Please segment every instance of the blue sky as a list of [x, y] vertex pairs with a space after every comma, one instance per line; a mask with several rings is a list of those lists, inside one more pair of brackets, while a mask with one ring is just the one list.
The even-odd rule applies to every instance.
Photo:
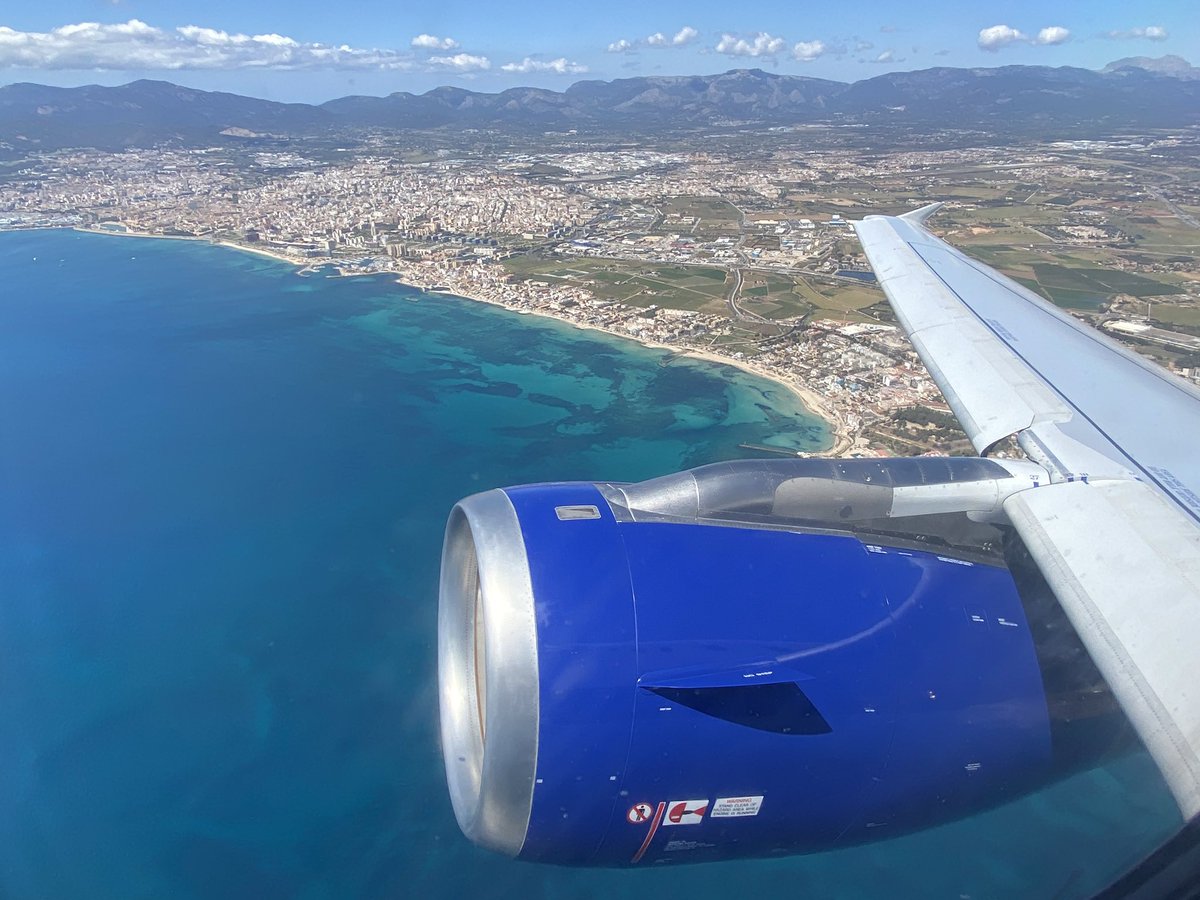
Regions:
[[396, 0], [316, 3], [272, 0], [42, 0], [0, 10], [0, 84], [23, 81], [63, 85], [116, 84], [144, 76], [274, 99], [316, 102], [353, 93], [381, 95], [399, 90], [419, 92], [446, 83], [489, 92], [523, 84], [561, 89], [577, 80], [659, 74], [705, 74], [746, 67], [853, 82], [885, 72], [938, 66], [1069, 65], [1097, 68], [1120, 56], [1177, 54], [1200, 64], [1200, 19], [1185, 1], [987, 4], [957, 0], [929, 0], [921, 5], [863, 0], [857, 3], [691, 2], [608, 2], [573, 5], [562, 0], [516, 0], [506, 3], [441, 0], [417, 4]]

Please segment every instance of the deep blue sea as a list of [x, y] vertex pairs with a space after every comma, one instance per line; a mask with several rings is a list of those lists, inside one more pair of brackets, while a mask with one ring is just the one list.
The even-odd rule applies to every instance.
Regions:
[[446, 793], [436, 733], [435, 651], [436, 583], [443, 523], [454, 500], [504, 484], [560, 479], [633, 480], [746, 454], [742, 441], [819, 449], [829, 436], [786, 392], [737, 370], [687, 361], [660, 367], [661, 353], [620, 340], [450, 297], [425, 295], [383, 279], [304, 276], [275, 261], [201, 243], [45, 231], [0, 234], [0, 896], [7, 898], [297, 898], [486, 897], [490, 898], [655, 897], [1074, 897], [1087, 895], [1180, 826], [1172, 802], [1147, 759], [1136, 755], [974, 819], [893, 841], [818, 856], [650, 871], [582, 871], [515, 863], [474, 848], [459, 835]]

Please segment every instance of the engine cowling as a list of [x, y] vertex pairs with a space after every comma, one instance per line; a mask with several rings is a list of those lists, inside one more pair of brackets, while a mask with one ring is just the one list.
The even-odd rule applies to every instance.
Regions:
[[1035, 633], [990, 524], [1005, 496], [1045, 477], [1035, 466], [974, 459], [872, 461], [819, 460], [727, 463], [635, 485], [575, 483], [536, 485], [490, 491], [460, 501], [449, 518], [443, 558], [439, 620], [439, 681], [443, 751], [454, 812], [464, 833], [478, 844], [523, 859], [582, 865], [631, 865], [808, 852], [899, 834], [1000, 803], [1042, 784], [1060, 769]]

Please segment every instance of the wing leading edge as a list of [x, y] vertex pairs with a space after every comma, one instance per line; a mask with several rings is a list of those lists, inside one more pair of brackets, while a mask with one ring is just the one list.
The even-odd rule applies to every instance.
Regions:
[[1200, 633], [1200, 392], [1053, 306], [1015, 282], [959, 252], [926, 231], [922, 224], [941, 204], [933, 204], [899, 217], [869, 216], [854, 227], [899, 320], [979, 453], [1013, 434], [1027, 454], [1046, 469], [1051, 483], [1014, 494], [1005, 504], [1006, 511], [1166, 779], [1185, 817], [1200, 814], [1200, 690], [1194, 675]]

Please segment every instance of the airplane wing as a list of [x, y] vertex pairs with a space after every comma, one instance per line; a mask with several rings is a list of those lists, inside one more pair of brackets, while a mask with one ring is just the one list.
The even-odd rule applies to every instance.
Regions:
[[1185, 818], [1200, 814], [1200, 545], [1200, 391], [1053, 306], [1014, 281], [972, 259], [932, 235], [922, 225], [942, 204], [934, 204], [898, 217], [868, 216], [854, 227], [898, 319], [978, 452], [983, 454], [998, 441], [1014, 435], [1025, 453], [1049, 472], [1049, 483], [1015, 493], [1003, 507], [1165, 778]]

